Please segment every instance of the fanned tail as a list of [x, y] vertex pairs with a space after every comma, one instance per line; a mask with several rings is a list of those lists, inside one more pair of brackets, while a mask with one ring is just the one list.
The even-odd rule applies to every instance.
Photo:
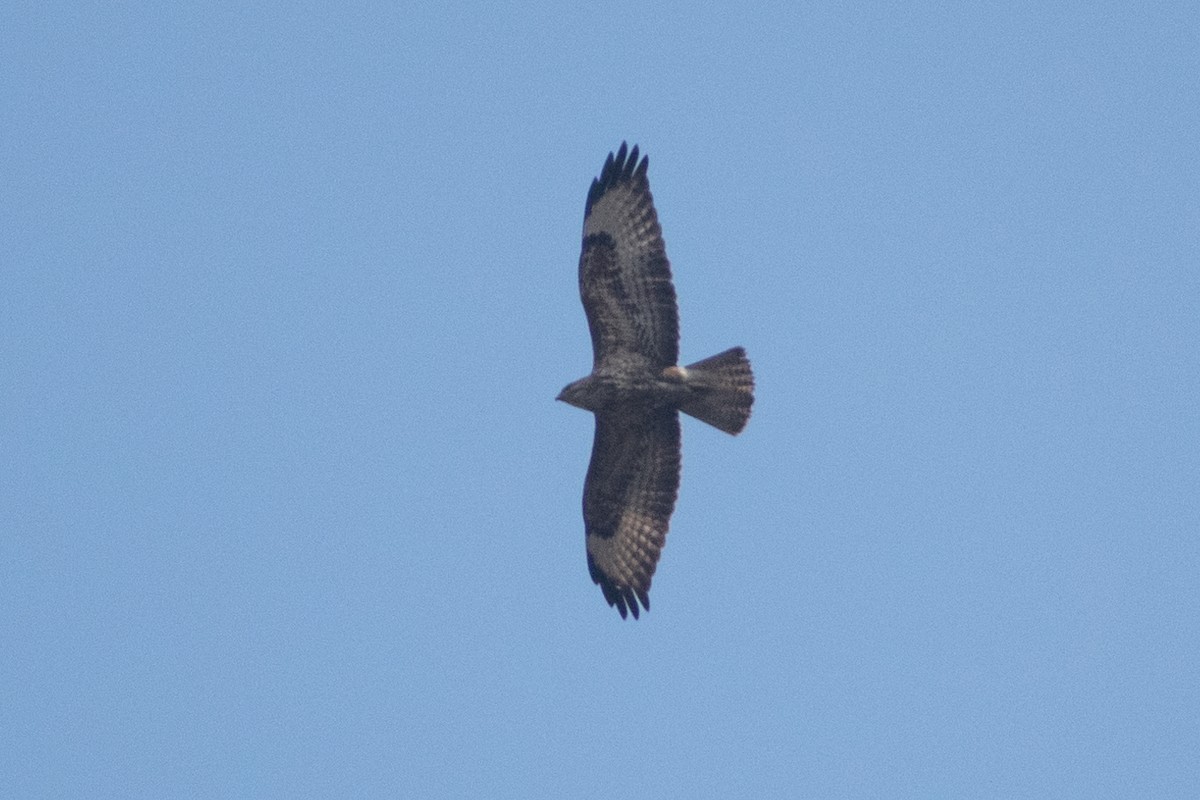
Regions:
[[690, 389], [689, 396], [680, 407], [682, 411], [725, 432], [735, 435], [743, 430], [749, 418], [754, 398], [754, 377], [743, 347], [735, 347], [687, 366], [682, 370], [685, 382]]

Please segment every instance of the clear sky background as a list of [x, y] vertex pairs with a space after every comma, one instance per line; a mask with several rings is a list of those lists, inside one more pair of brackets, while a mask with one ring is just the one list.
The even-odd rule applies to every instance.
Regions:
[[[1200, 797], [1200, 13], [1194, 3], [706, 3], [524, 4], [521, 11], [450, 1], [426, 4], [36, 4], [6, 11], [0, 30], [0, 789], [3, 797], [463, 797], [517, 798]], [[580, 496], [593, 433], [590, 416], [553, 399], [592, 362], [575, 279], [585, 193], [607, 154], [625, 140], [644, 149], [679, 293], [685, 361], [743, 344], [759, 376], [755, 416], [738, 439], [685, 419], [683, 488], [646, 616], [623, 622], [586, 574]]]

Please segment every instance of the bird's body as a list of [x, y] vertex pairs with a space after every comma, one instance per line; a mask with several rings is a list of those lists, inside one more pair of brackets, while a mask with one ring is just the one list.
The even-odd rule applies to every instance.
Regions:
[[583, 506], [589, 571], [610, 605], [638, 617], [640, 607], [649, 609], [648, 591], [665, 539], [679, 486], [680, 456], [680, 410], [734, 435], [747, 423], [753, 401], [753, 375], [742, 348], [734, 348], [686, 367], [678, 366], [678, 313], [670, 269], [646, 174], [649, 160], [623, 145], [615, 155], [610, 153], [599, 178], [594, 180], [588, 195], [579, 272], [580, 291], [594, 345], [593, 373], [566, 386], [557, 399], [595, 413], [596, 427], [592, 456], [585, 482]]
[[623, 405], [635, 410], [659, 406], [678, 408], [688, 394], [688, 389], [678, 372], [667, 372], [678, 367], [657, 368], [641, 359], [627, 359], [618, 364], [606, 364], [588, 376], [569, 385], [563, 392], [562, 400], [589, 411], [616, 410]]

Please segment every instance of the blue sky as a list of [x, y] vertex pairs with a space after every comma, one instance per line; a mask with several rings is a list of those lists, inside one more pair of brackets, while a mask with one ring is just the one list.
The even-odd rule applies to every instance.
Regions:
[[[0, 794], [10, 797], [1200, 797], [1200, 413], [1200, 14], [1191, 3], [988, 4], [527, 4], [519, 11], [473, 4], [34, 5], [8, 11], [0, 36], [0, 610]], [[552, 399], [592, 358], [575, 276], [586, 187], [622, 139], [643, 147], [679, 291], [685, 361], [743, 344], [759, 376], [754, 418], [738, 439], [685, 420], [683, 487], [647, 616], [623, 622], [587, 577], [579, 503], [593, 433], [589, 416]]]

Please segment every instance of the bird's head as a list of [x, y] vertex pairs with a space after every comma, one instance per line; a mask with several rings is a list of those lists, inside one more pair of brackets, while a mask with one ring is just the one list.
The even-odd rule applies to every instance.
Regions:
[[568, 384], [559, 394], [556, 399], [576, 407], [587, 410], [592, 410], [594, 404], [592, 395], [593, 383], [590, 376]]

